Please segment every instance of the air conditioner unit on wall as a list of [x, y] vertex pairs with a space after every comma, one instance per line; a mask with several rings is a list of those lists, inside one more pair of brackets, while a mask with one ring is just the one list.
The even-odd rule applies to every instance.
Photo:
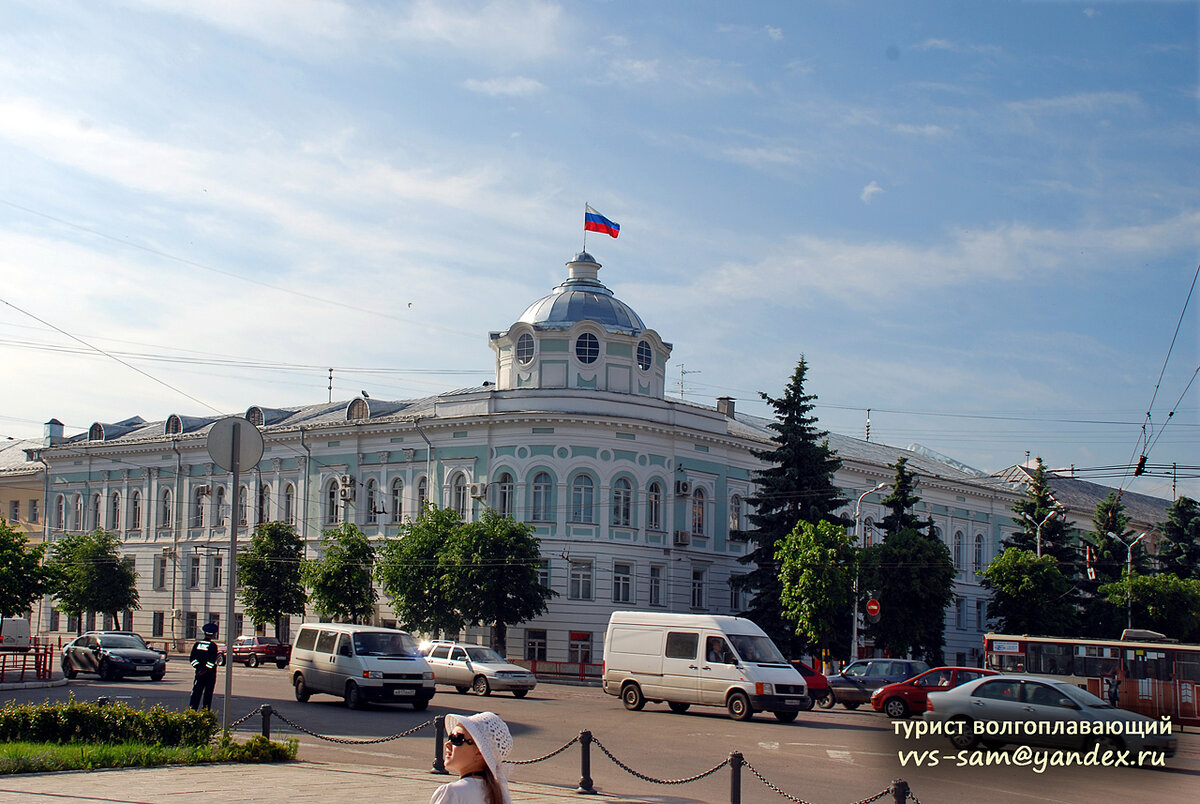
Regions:
[[691, 494], [691, 485], [690, 481], [684, 480], [677, 480], [675, 483], [675, 494], [678, 496], [687, 496]]
[[690, 543], [690, 532], [686, 530], [676, 530], [674, 533], [674, 546], [688, 546]]
[[355, 480], [353, 476], [349, 474], [342, 474], [339, 478], [340, 485], [344, 487], [353, 487], [355, 483]]
[[472, 483], [469, 487], [469, 493], [472, 498], [480, 499], [485, 497], [488, 483]]
[[171, 615], [173, 619], [182, 619], [183, 613], [182, 609], [176, 608], [171, 611]]
[[355, 496], [353, 488], [348, 486], [343, 486], [340, 490], [340, 498], [344, 501], [353, 501]]

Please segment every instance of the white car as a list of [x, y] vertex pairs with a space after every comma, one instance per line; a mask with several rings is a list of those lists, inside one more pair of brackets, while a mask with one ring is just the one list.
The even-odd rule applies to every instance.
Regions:
[[433, 670], [436, 684], [454, 686], [460, 694], [471, 690], [480, 695], [488, 695], [494, 691], [510, 691], [515, 697], [524, 698], [536, 685], [536, 678], [529, 670], [506, 661], [499, 653], [488, 647], [449, 642], [431, 642], [425, 650], [427, 662]]

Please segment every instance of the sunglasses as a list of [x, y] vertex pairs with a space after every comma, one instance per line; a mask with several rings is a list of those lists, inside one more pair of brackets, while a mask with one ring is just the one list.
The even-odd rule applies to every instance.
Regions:
[[464, 733], [452, 733], [447, 736], [447, 742], [456, 747], [460, 747], [464, 745], [474, 745], [474, 742], [469, 739]]

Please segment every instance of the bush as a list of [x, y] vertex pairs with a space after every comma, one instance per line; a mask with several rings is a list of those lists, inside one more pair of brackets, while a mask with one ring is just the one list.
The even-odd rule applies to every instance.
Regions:
[[210, 710], [174, 712], [158, 704], [149, 709], [134, 708], [122, 703], [105, 703], [80, 702], [72, 699], [62, 703], [20, 704], [10, 701], [0, 709], [0, 742], [24, 741], [57, 744], [105, 744], [142, 743], [169, 746], [203, 746], [211, 743], [218, 729], [217, 717]]

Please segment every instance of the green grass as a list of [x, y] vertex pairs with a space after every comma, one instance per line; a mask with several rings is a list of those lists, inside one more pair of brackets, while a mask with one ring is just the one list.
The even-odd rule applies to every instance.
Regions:
[[18, 742], [0, 743], [0, 774], [27, 773], [88, 769], [199, 764], [227, 762], [277, 762], [295, 759], [299, 743], [292, 738], [282, 743], [270, 741], [257, 734], [245, 743], [238, 743], [226, 738], [210, 745], [196, 746], [169, 746], [140, 743], [102, 744], [67, 744]]

